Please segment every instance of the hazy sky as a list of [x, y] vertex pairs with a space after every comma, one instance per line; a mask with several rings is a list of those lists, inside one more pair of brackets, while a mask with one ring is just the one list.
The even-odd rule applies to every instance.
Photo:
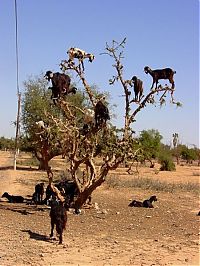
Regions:
[[[110, 86], [108, 81], [115, 73], [112, 67], [113, 61], [107, 56], [99, 54], [104, 52], [106, 42], [111, 43], [113, 39], [120, 42], [125, 36], [127, 40], [124, 52], [124, 79], [130, 79], [134, 74], [144, 81], [144, 93], [148, 92], [151, 86], [152, 78], [144, 73], [143, 68], [147, 65], [154, 69], [170, 67], [176, 70], [175, 79], [176, 90], [174, 94], [176, 100], [182, 102], [183, 107], [178, 109], [173, 105], [168, 105], [161, 108], [152, 106], [145, 109], [138, 115], [134, 128], [137, 134], [144, 129], [157, 129], [164, 138], [163, 142], [169, 145], [174, 132], [179, 133], [180, 142], [189, 145], [194, 144], [199, 146], [199, 0], [193, 0], [78, 0], [74, 1], [64, 0], [17, 0], [18, 14], [19, 73], [19, 83], [21, 92], [23, 93], [23, 81], [27, 80], [31, 75], [35, 76], [48, 70], [59, 71], [59, 64], [62, 59], [67, 59], [66, 50], [73, 45], [93, 54], [97, 57], [93, 63], [85, 63], [85, 75], [89, 84], [95, 84], [103, 91], [109, 90], [111, 97], [111, 103], [117, 103], [116, 113], [118, 117], [112, 122], [119, 127], [123, 125], [123, 108], [120, 85]], [[1, 92], [0, 103], [0, 136], [11, 137], [15, 136], [15, 129], [11, 122], [16, 120], [17, 105], [16, 84], [15, 26], [14, 7], [14, 0], [0, 0], [0, 87]], [[78, 88], [82, 88], [82, 83], [75, 78], [78, 83]]]

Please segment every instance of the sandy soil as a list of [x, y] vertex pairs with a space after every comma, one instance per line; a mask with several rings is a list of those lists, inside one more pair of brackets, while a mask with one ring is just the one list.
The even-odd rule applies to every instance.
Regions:
[[[5, 201], [0, 201], [0, 265], [86, 265], [103, 266], [114, 265], [199, 265], [199, 217], [197, 213], [199, 209], [199, 196], [191, 192], [179, 192], [172, 193], [149, 191], [145, 191], [141, 189], [125, 188], [110, 188], [105, 184], [93, 193], [93, 204], [97, 203], [99, 208], [84, 209], [81, 215], [74, 215], [68, 211], [68, 224], [67, 229], [64, 233], [64, 245], [58, 245], [58, 239], [49, 239], [50, 227], [49, 208], [45, 206], [37, 206], [24, 204], [11, 204]], [[8, 153], [0, 152], [0, 195], [6, 191], [15, 195], [21, 195], [27, 198], [33, 193], [35, 184], [39, 181], [47, 182], [46, 174], [30, 168], [14, 171], [9, 168], [12, 164], [12, 156]], [[156, 174], [154, 170], [146, 168], [141, 170], [142, 176], [163, 180], [169, 182], [190, 182], [198, 184], [199, 180], [199, 167], [194, 167], [183, 166], [178, 168], [176, 172], [165, 172]], [[154, 194], [158, 197], [158, 202], [154, 203], [155, 209], [132, 208], [128, 207], [131, 198], [141, 200]], [[126, 174], [122, 168], [116, 172], [123, 178], [132, 178]]]

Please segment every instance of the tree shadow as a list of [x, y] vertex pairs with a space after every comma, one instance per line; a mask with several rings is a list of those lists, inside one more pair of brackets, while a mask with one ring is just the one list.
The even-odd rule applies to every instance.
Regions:
[[[46, 172], [46, 170], [42, 170], [37, 168], [39, 167], [29, 166], [16, 166], [16, 170], [33, 171], [42, 172]], [[13, 166], [1, 166], [0, 169], [0, 171], [7, 170], [13, 170]], [[54, 168], [53, 172], [58, 172], [61, 170], [55, 169]]]
[[42, 241], [51, 242], [51, 241], [50, 237], [49, 237], [45, 235], [33, 232], [30, 230], [21, 230], [21, 231], [29, 234], [30, 238], [30, 239], [34, 239], [40, 241]]
[[33, 213], [28, 211], [25, 209], [23, 209], [19, 208], [19, 209], [14, 207], [14, 209], [12, 205], [12, 207], [10, 207], [3, 205], [0, 204], [0, 209], [9, 210], [10, 211], [19, 213], [23, 215], [33, 214]]
[[[15, 204], [17, 203], [1, 202], [5, 204], [0, 204], [0, 209], [5, 210], [6, 210], [19, 213], [23, 215], [31, 215], [37, 212], [42, 212], [40, 211], [44, 212], [50, 209], [49, 208], [49, 207], [44, 206], [43, 208], [42, 206], [38, 207], [37, 205], [26, 205], [24, 206], [20, 204], [20, 206], [16, 206]], [[11, 204], [9, 207], [8, 204]], [[19, 204], [18, 202], [17, 204]]]
[[[43, 171], [41, 170], [40, 169], [28, 166], [17, 166], [16, 169], [17, 170], [33, 171]], [[13, 166], [2, 166], [1, 168], [0, 166], [0, 171], [5, 170], [13, 170]]]

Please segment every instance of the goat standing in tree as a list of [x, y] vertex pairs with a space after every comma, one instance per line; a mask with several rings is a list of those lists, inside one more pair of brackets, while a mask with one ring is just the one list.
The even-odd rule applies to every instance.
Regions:
[[78, 48], [75, 48], [73, 47], [71, 48], [67, 51], [67, 53], [69, 57], [68, 63], [69, 61], [69, 63], [73, 63], [73, 62], [75, 58], [79, 60], [79, 66], [82, 65], [82, 68], [84, 72], [84, 67], [83, 60], [87, 58], [88, 58], [91, 63], [93, 61], [95, 57], [94, 55], [90, 53], [86, 53], [86, 52]]
[[103, 104], [101, 100], [99, 100], [96, 105], [94, 109], [95, 115], [95, 123], [96, 127], [102, 126], [101, 125], [106, 123], [107, 120], [110, 120], [110, 117], [108, 108]]
[[140, 101], [142, 97], [143, 93], [143, 83], [140, 79], [135, 76], [133, 76], [132, 79], [132, 81], [134, 85], [135, 101]]
[[152, 82], [151, 90], [152, 90], [155, 83], [156, 83], [156, 90], [157, 88], [158, 80], [163, 79], [168, 79], [169, 81], [172, 85], [172, 89], [174, 89], [175, 86], [173, 77], [176, 72], [177, 71], [175, 71], [170, 68], [161, 69], [153, 70], [149, 67], [147, 66], [144, 67], [144, 72], [151, 75], [153, 79], [153, 84]]
[[44, 77], [49, 81], [51, 80], [53, 86], [48, 88], [52, 90], [52, 94], [51, 99], [53, 99], [55, 105], [55, 100], [59, 99], [61, 95], [67, 95], [70, 93], [71, 93], [75, 94], [77, 89], [74, 87], [70, 88], [70, 86], [71, 80], [69, 76], [65, 74], [57, 72], [55, 73], [50, 72], [52, 71], [47, 71]]

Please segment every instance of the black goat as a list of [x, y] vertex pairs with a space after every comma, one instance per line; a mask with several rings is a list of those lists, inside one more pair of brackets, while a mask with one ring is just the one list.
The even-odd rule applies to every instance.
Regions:
[[140, 101], [143, 94], [143, 83], [140, 79], [135, 76], [133, 76], [131, 80], [133, 81], [134, 85], [135, 101]]
[[134, 200], [127, 206], [134, 207], [143, 207], [143, 203], [139, 201]]
[[52, 94], [51, 99], [53, 99], [55, 105], [57, 98], [58, 100], [61, 96], [62, 95], [67, 95], [70, 93], [76, 94], [76, 92], [77, 88], [74, 87], [70, 88], [71, 78], [67, 75], [59, 72], [53, 73], [51, 71], [47, 71], [44, 77], [49, 81], [51, 80], [53, 86], [48, 88], [52, 90]]
[[[65, 210], [69, 210], [69, 208], [71, 208], [75, 207], [74, 205], [75, 197], [77, 197], [79, 193], [78, 187], [77, 186], [75, 182], [71, 180], [65, 180], [67, 181], [62, 181], [56, 184], [55, 185], [56, 188], [58, 188], [61, 194], [65, 199], [64, 206], [67, 209]], [[55, 194], [52, 190], [49, 184], [46, 189], [46, 197], [44, 201], [43, 202], [48, 205], [50, 200], [52, 196], [55, 196]], [[92, 197], [91, 194], [88, 198], [88, 204], [91, 204]], [[80, 209], [75, 208], [75, 213], [78, 214], [81, 212]]]
[[[68, 180], [64, 181], [62, 181], [56, 184], [55, 183], [55, 187], [57, 187], [61, 193], [62, 197], [63, 195], [65, 199], [65, 206], [68, 210], [71, 206], [71, 205], [74, 201], [75, 196], [79, 195], [78, 194], [78, 189], [76, 184], [75, 183], [75, 182]], [[48, 185], [46, 189], [46, 197], [44, 201], [45, 204], [48, 204], [48, 202], [51, 196], [55, 196], [54, 192], [52, 191], [50, 186]]]
[[7, 198], [10, 203], [23, 203], [24, 201], [24, 197], [20, 196], [8, 195], [10, 194], [6, 192], [1, 196]]
[[57, 196], [51, 196], [51, 198], [49, 201], [51, 208], [50, 212], [51, 224], [51, 230], [50, 237], [53, 237], [54, 226], [56, 226], [56, 231], [59, 236], [59, 244], [62, 244], [63, 238], [63, 230], [66, 229], [67, 219], [67, 213], [63, 202], [59, 201], [56, 197]]
[[143, 201], [143, 207], [148, 208], [154, 208], [152, 202], [157, 201], [157, 197], [155, 196], [156, 195], [152, 196], [148, 199]]
[[37, 203], [41, 204], [43, 203], [44, 187], [44, 183], [39, 183], [37, 184], [36, 184], [35, 188], [35, 192], [34, 192], [32, 197], [32, 201], [34, 201], [34, 203], [39, 204]]
[[96, 127], [102, 126], [101, 125], [106, 123], [107, 120], [110, 120], [110, 117], [108, 108], [103, 104], [101, 100], [99, 100], [96, 105], [94, 109], [95, 115], [95, 123]]
[[65, 180], [67, 181], [62, 181], [59, 183], [55, 185], [62, 193], [65, 198], [65, 206], [68, 210], [71, 206], [73, 202], [74, 204], [74, 199], [78, 194], [78, 189], [76, 183], [70, 180]]
[[146, 67], [145, 65], [144, 70], [147, 75], [148, 73], [152, 76], [153, 80], [152, 86], [151, 88], [152, 90], [154, 85], [156, 82], [156, 90], [157, 88], [158, 80], [163, 79], [168, 79], [169, 81], [172, 85], [172, 89], [174, 89], [175, 86], [173, 77], [176, 72], [177, 71], [172, 70], [171, 68], [159, 69], [155, 70], [151, 70], [151, 68], [147, 66]]
[[127, 206], [134, 207], [141, 207], [150, 208], [154, 208], [152, 203], [153, 201], [157, 201], [157, 197], [154, 195], [155, 196], [151, 196], [149, 199], [145, 200], [142, 202], [134, 200]]

